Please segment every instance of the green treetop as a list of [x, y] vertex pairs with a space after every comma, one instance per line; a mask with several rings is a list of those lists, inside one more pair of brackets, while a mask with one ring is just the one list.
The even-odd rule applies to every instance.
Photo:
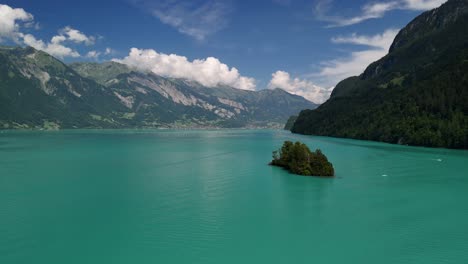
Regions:
[[295, 174], [307, 176], [325, 176], [330, 177], [334, 176], [334, 170], [333, 166], [319, 148], [314, 153], [304, 144], [300, 142], [294, 143], [286, 140], [280, 150], [273, 152], [273, 159], [270, 165], [282, 167]]

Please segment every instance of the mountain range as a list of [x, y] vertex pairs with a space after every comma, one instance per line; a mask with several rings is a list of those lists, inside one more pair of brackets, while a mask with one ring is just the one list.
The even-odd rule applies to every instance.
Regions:
[[116, 62], [66, 64], [44, 52], [30, 47], [0, 47], [0, 128], [9, 129], [15, 128], [32, 129], [85, 128], [153, 128], [250, 127], [283, 127], [290, 115], [298, 114], [302, 109], [314, 109], [316, 105], [302, 97], [290, 94], [280, 89], [269, 89], [258, 91], [247, 91], [226, 86], [206, 87], [191, 80], [169, 78], [137, 70]]
[[423, 13], [412, 21], [398, 33], [387, 55], [369, 66], [360, 76], [345, 79], [336, 86], [329, 100], [316, 109], [302, 111], [291, 129], [295, 133], [372, 140], [409, 145], [468, 149], [468, 0], [449, 0], [439, 8]]

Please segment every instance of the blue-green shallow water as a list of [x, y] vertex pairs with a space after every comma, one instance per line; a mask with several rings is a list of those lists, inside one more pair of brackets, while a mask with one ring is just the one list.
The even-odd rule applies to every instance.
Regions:
[[[51, 132], [3, 132], [0, 136], [0, 263], [56, 264], [71, 263], [89, 264], [98, 263], [324, 263], [422, 263], [468, 263], [468, 152], [436, 149], [413, 148], [368, 142], [294, 135], [280, 131], [73, 131]], [[313, 148], [321, 148], [335, 165], [338, 178], [330, 179], [293, 176], [280, 169], [267, 166], [272, 152], [286, 139], [303, 141]]]

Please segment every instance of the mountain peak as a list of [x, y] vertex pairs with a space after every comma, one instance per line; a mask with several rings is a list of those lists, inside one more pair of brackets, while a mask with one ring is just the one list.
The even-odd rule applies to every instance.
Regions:
[[44, 52], [28, 47], [0, 48], [0, 128], [39, 128], [51, 122], [57, 127], [67, 128], [98, 127], [118, 128], [125, 127], [283, 127], [288, 117], [304, 109], [315, 108], [315, 105], [301, 97], [296, 96], [279, 89], [260, 92], [241, 90], [226, 86], [214, 87], [206, 87], [200, 84], [181, 79], [167, 78], [151, 73], [138, 71], [118, 62], [90, 63], [74, 63], [67, 65]]
[[456, 21], [462, 16], [468, 12], [468, 0], [449, 0], [438, 8], [425, 12], [417, 17], [399, 32], [390, 48], [390, 52], [392, 52], [399, 48], [411, 43], [411, 42], [434, 32], [445, 28]]
[[132, 72], [133, 69], [124, 64], [112, 61], [100, 63], [90, 62], [82, 62], [72, 63], [68, 65], [78, 73], [83, 76], [94, 80], [101, 84], [106, 85], [106, 82], [117, 77], [118, 75]]

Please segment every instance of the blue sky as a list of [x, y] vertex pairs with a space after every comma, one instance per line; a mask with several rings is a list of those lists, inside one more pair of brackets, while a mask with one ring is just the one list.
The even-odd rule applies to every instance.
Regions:
[[170, 0], [151, 1], [147, 0], [77, 1], [25, 0], [0, 1], [0, 41], [4, 44], [16, 43], [42, 49], [67, 62], [76, 61], [102, 61], [114, 59], [132, 66], [167, 76], [193, 79], [209, 86], [224, 84], [243, 89], [255, 90], [278, 87], [303, 96], [318, 103], [323, 102], [329, 95], [333, 86], [342, 79], [362, 72], [366, 65], [384, 55], [397, 31], [423, 11], [439, 6], [444, 0], [356, 0], [351, 1], [335, 0], [260, 0], [256, 1], [226, 0], [194, 0], [190, 1]]

